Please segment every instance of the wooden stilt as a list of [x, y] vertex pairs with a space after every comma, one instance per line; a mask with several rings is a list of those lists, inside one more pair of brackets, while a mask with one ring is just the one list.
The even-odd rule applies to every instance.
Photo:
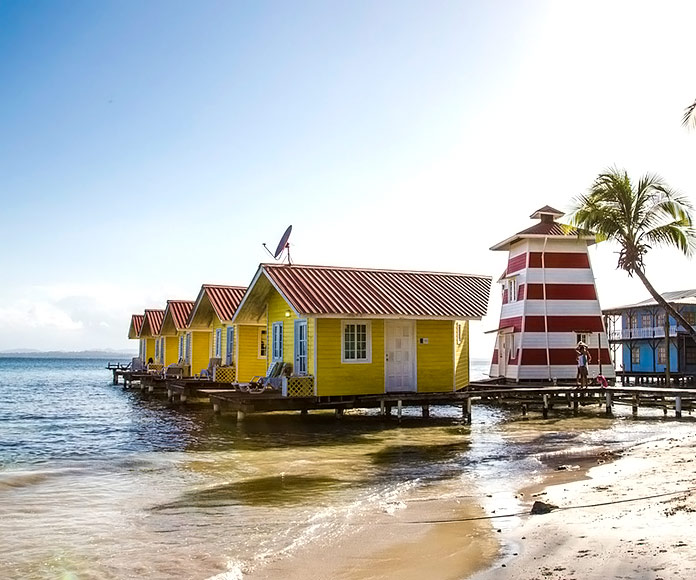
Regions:
[[632, 400], [632, 416], [637, 418], [638, 414], [639, 400], [639, 396], [637, 393], [633, 395]]
[[213, 412], [216, 414], [220, 414], [221, 411], [220, 406], [218, 403], [214, 403], [213, 406]]
[[549, 395], [547, 394], [543, 394], [543, 418], [548, 418], [549, 404]]
[[425, 418], [429, 418], [430, 414], [429, 409], [429, 405], [424, 405], [421, 407], [422, 411], [422, 417]]
[[336, 408], [335, 411], [335, 418], [337, 419], [341, 419], [343, 416], [344, 411], [343, 408]]
[[472, 401], [471, 397], [467, 397], [465, 404], [462, 406], [463, 418], [467, 424], [471, 424], [472, 420]]
[[605, 397], [605, 403], [606, 405], [605, 412], [608, 416], [612, 414], [612, 393], [609, 391], [607, 391]]
[[675, 399], [675, 417], [680, 418], [682, 417], [682, 399], [680, 396], [676, 396]]
[[240, 410], [238, 410], [237, 413], [237, 421], [238, 423], [243, 422], [245, 418], [245, 414], [244, 411]]
[[401, 399], [399, 399], [397, 403], [397, 417], [399, 421], [401, 421], [402, 415], [403, 403]]
[[384, 416], [386, 413], [386, 409], [384, 400], [381, 400], [380, 403], [380, 415]]

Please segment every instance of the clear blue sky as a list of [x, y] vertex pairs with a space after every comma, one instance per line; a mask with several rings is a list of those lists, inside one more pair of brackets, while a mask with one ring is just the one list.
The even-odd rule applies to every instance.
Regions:
[[[52, 2], [0, 1], [0, 272], [0, 348], [132, 348], [126, 338], [130, 313], [163, 306], [167, 298], [194, 299], [202, 282], [248, 284], [260, 261], [269, 260], [260, 243], [274, 246], [287, 224], [293, 224], [292, 257], [300, 263], [458, 271], [500, 275], [504, 256], [487, 251], [492, 244], [529, 225], [528, 215], [545, 203], [564, 209], [605, 166], [616, 164], [635, 174], [654, 170], [690, 196], [696, 195], [696, 135], [678, 126], [683, 108], [696, 98], [692, 61], [695, 46], [691, 3], [589, 2], [125, 2]], [[644, 294], [641, 288], [614, 273], [611, 249], [599, 250], [593, 256], [602, 302], [608, 306]], [[660, 291], [696, 285], [693, 275], [670, 281], [655, 264]], [[495, 327], [499, 307], [493, 299], [490, 318], [478, 330]], [[473, 354], [488, 355], [489, 345], [483, 337], [472, 345]]]

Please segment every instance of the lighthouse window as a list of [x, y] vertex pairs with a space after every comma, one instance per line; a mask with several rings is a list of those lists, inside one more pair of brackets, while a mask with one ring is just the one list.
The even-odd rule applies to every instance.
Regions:
[[507, 280], [507, 284], [508, 302], [513, 302], [517, 301], [517, 280], [514, 278]]

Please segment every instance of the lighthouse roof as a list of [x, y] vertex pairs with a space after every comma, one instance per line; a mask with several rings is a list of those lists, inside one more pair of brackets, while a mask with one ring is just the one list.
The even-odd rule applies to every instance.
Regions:
[[562, 217], [564, 213], [547, 205], [534, 212], [530, 217], [533, 219], [540, 219], [539, 223], [517, 233], [490, 248], [492, 250], [509, 250], [514, 243], [522, 239], [533, 238], [555, 238], [576, 239], [585, 240], [588, 245], [595, 244], [595, 238], [593, 235], [583, 234], [576, 229], [570, 226], [556, 222], [556, 218]]

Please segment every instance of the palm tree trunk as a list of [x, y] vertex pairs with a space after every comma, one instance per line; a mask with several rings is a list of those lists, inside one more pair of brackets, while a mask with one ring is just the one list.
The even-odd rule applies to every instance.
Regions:
[[696, 342], [696, 331], [675, 308], [672, 307], [655, 289], [646, 277], [643, 271], [637, 268], [635, 272], [650, 294], [660, 306], [674, 318], [678, 323], [682, 325], [689, 334], [694, 342]]

